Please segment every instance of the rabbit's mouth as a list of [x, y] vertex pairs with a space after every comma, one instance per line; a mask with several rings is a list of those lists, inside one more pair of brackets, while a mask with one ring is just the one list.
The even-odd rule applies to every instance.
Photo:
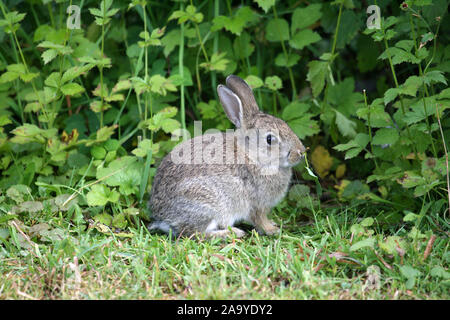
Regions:
[[282, 161], [281, 166], [281, 167], [290, 168], [295, 166], [299, 164], [304, 158], [305, 154], [300, 151], [302, 150], [289, 150], [284, 158], [284, 161]]

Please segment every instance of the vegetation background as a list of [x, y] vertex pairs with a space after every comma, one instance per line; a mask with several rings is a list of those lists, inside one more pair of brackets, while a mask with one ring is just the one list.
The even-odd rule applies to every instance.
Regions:
[[[450, 139], [450, 90], [447, 86], [450, 65], [448, 0], [373, 1], [263, 0], [144, 1], [0, 0], [0, 299], [193, 298], [256, 299], [346, 299], [449, 298], [449, 188], [447, 143]], [[238, 74], [252, 86], [261, 109], [285, 120], [309, 149], [307, 162], [295, 168], [293, 183], [285, 200], [273, 210], [273, 217], [282, 227], [282, 233], [274, 237], [261, 236], [248, 227], [248, 238], [219, 240], [171, 239], [166, 236], [149, 234], [145, 226], [150, 216], [145, 206], [158, 163], [178, 142], [170, 139], [181, 128], [193, 131], [193, 122], [201, 119], [203, 128], [232, 128], [217, 100], [216, 87], [230, 74]], [[368, 24], [379, 21], [379, 28], [368, 28]], [[367, 10], [375, 4], [380, 11]]]

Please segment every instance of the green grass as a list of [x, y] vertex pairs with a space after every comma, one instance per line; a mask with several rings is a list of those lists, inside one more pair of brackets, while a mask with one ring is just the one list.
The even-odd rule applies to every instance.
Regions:
[[[449, 282], [448, 277], [449, 248], [448, 235], [425, 223], [420, 226], [419, 236], [412, 240], [408, 235], [412, 226], [402, 222], [388, 225], [380, 223], [381, 219], [376, 217], [374, 225], [365, 229], [374, 232], [368, 237], [352, 234], [350, 227], [376, 210], [368, 206], [344, 209], [334, 208], [323, 208], [310, 215], [301, 215], [299, 211], [282, 205], [273, 212], [274, 221], [283, 225], [281, 234], [273, 237], [261, 236], [250, 229], [248, 236], [242, 239], [208, 240], [183, 238], [171, 240], [168, 236], [149, 234], [145, 227], [131, 230], [132, 237], [121, 237], [114, 233], [102, 233], [92, 227], [86, 229], [86, 224], [73, 225], [61, 214], [44, 213], [6, 222], [0, 226], [10, 234], [0, 247], [0, 299], [448, 299]], [[382, 239], [396, 234], [404, 251], [402, 255], [383, 252], [377, 245], [352, 251], [351, 246], [361, 239], [373, 238]], [[401, 268], [410, 267], [419, 272], [412, 287]], [[436, 236], [430, 255], [424, 260], [425, 248], [433, 231]], [[36, 224], [47, 223], [49, 232], [37, 235]], [[21, 235], [22, 230], [28, 239]]]

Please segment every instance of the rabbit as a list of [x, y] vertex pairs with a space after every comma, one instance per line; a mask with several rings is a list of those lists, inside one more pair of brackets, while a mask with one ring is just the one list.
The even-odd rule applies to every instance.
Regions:
[[[177, 236], [191, 236], [195, 234], [202, 234], [208, 238], [213, 237], [224, 238], [233, 233], [238, 239], [247, 233], [233, 225], [238, 222], [247, 222], [254, 226], [258, 232], [272, 235], [279, 232], [278, 226], [267, 217], [271, 209], [286, 195], [292, 174], [292, 168], [302, 160], [306, 151], [304, 146], [297, 136], [283, 120], [260, 111], [250, 86], [238, 76], [231, 75], [226, 78], [226, 85], [218, 85], [217, 90], [219, 99], [228, 118], [235, 126], [236, 130], [201, 135], [180, 143], [161, 161], [154, 178], [149, 204], [153, 221], [148, 227], [150, 231], [160, 231]], [[217, 161], [205, 161], [205, 150], [213, 150], [211, 154], [217, 153]], [[184, 153], [185, 159], [184, 163], [178, 159]]]

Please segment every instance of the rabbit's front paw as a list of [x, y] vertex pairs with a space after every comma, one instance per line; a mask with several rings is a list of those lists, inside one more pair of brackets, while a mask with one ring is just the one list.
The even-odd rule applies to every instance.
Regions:
[[278, 234], [280, 232], [280, 228], [277, 226], [272, 222], [271, 225], [267, 226], [266, 225], [264, 230], [265, 234], [270, 235]]

